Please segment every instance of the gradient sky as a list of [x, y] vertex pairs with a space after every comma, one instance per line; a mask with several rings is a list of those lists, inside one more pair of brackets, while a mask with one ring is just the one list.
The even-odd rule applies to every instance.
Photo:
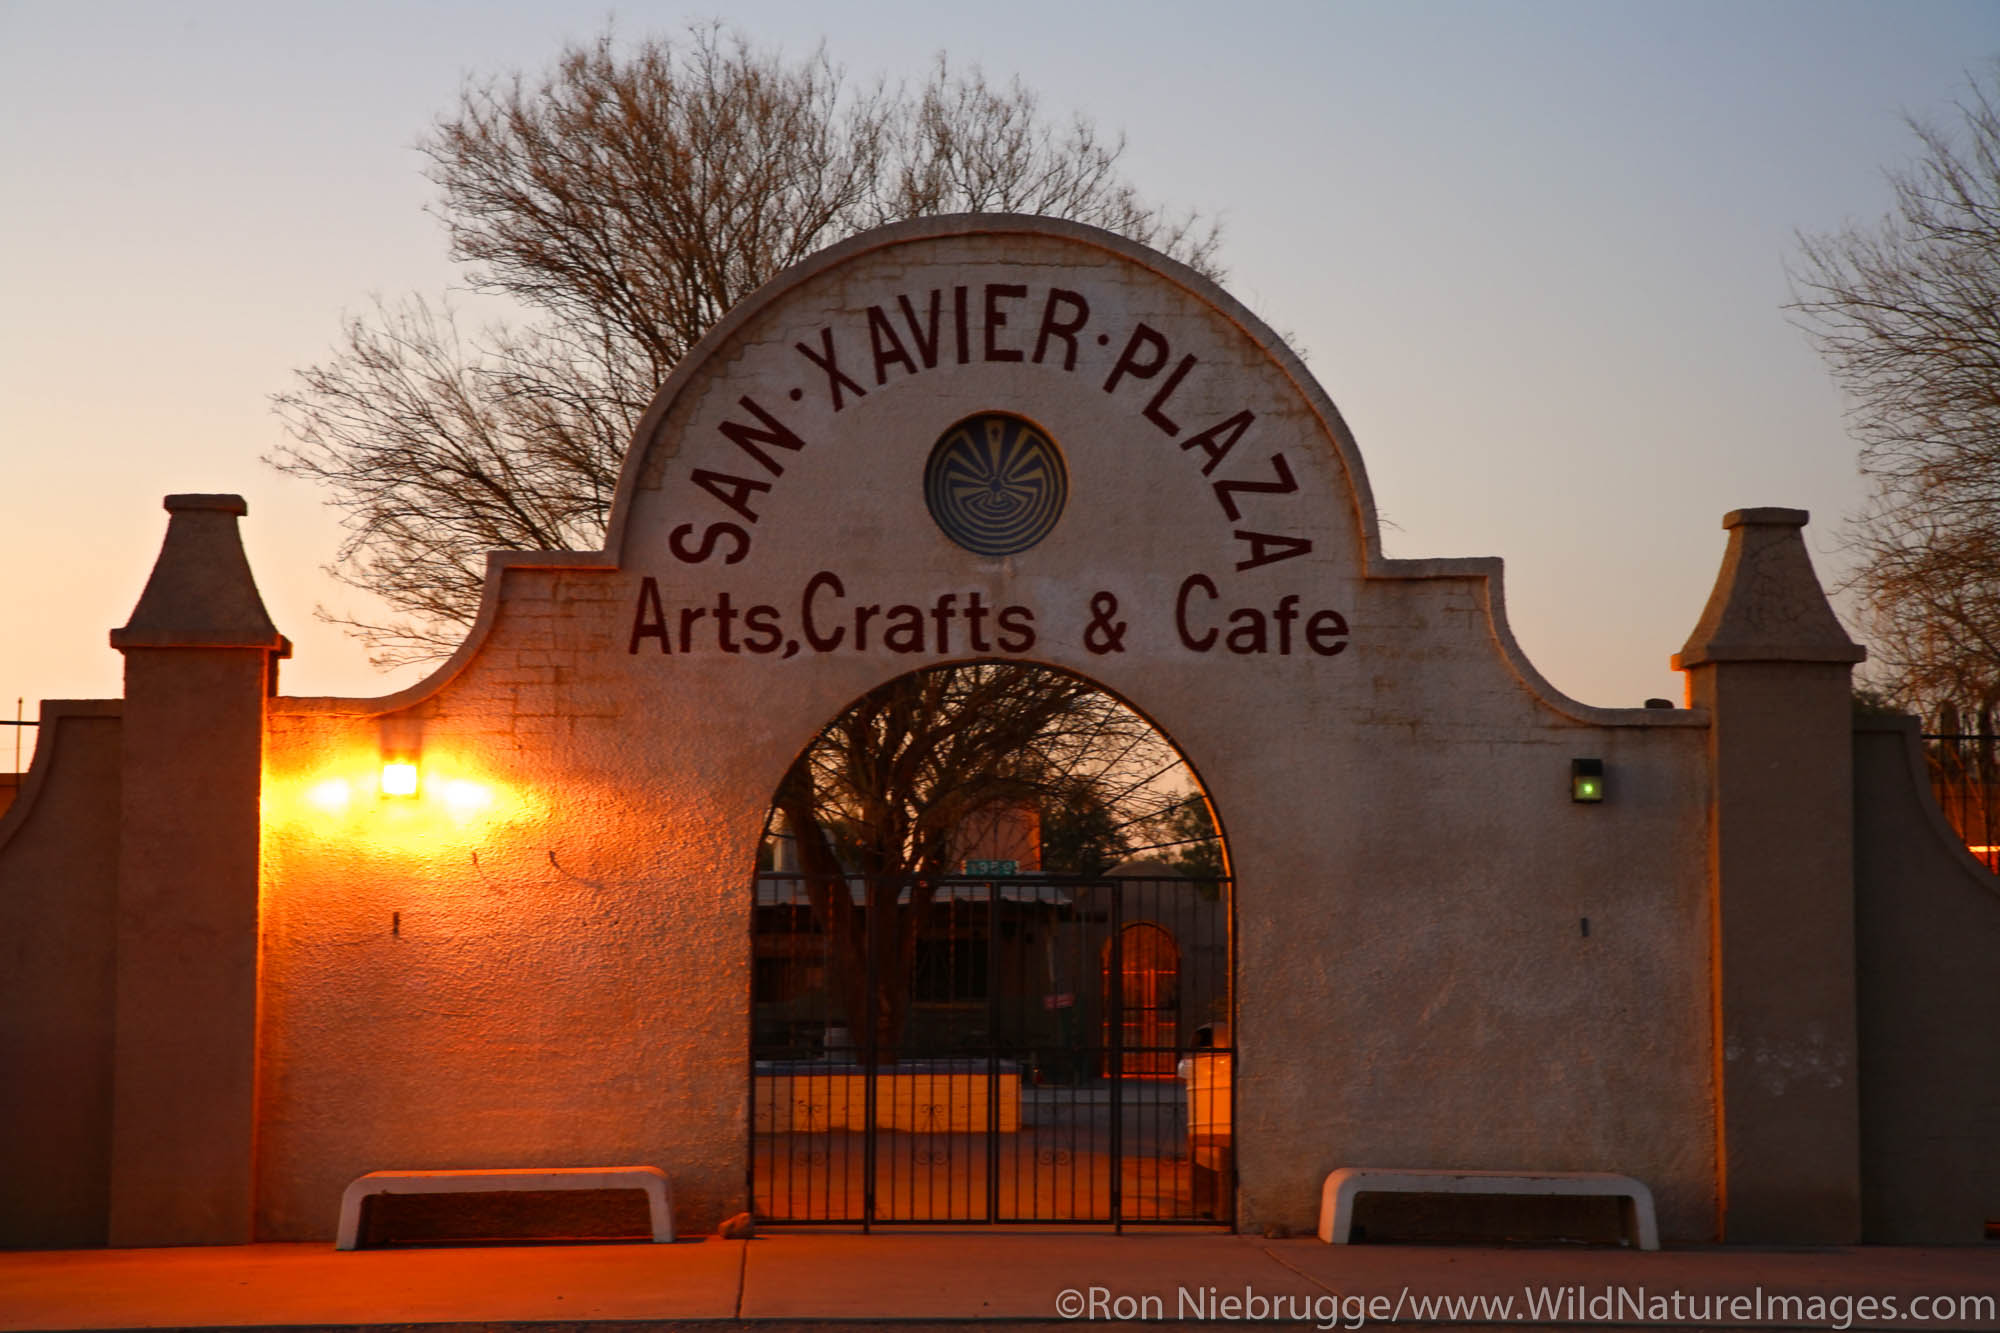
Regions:
[[725, 6], [536, 3], [121, 4], [0, 0], [0, 700], [117, 696], [122, 663], [105, 639], [136, 601], [165, 527], [164, 493], [226, 490], [247, 496], [246, 545], [272, 616], [297, 645], [285, 693], [383, 694], [423, 673], [376, 674], [357, 641], [313, 618], [316, 605], [366, 612], [363, 598], [322, 574], [340, 533], [315, 491], [260, 462], [283, 438], [268, 397], [332, 349], [341, 318], [378, 295], [439, 294], [456, 282], [413, 143], [471, 75], [546, 67], [566, 39], [676, 32], [717, 13], [757, 39], [802, 54], [820, 40], [855, 79], [919, 80], [936, 53], [1028, 82], [1057, 116], [1079, 111], [1128, 136], [1127, 173], [1150, 197], [1223, 217], [1228, 287], [1297, 343], [1357, 436], [1394, 556], [1503, 556], [1510, 623], [1545, 676], [1586, 703], [1624, 707], [1681, 690], [1667, 663], [1699, 615], [1723, 547], [1722, 513], [1750, 504], [1804, 507], [1822, 578], [1840, 576], [1839, 525], [1863, 497], [1837, 391], [1783, 309], [1795, 233], [1879, 218], [1889, 201], [1883, 173], [1913, 151], [1903, 115], [1937, 118], [2000, 50], [2000, 3], [1633, 4], [1017, 3], [984, 7], [745, 1]]

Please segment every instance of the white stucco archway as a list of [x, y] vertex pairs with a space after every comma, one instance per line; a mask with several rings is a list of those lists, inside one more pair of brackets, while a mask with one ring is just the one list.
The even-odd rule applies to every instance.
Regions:
[[[773, 781], [820, 723], [882, 679], [980, 654], [1076, 671], [1135, 704], [1184, 750], [1225, 806], [1237, 900], [1240, 1220], [1308, 1224], [1316, 1172], [1346, 1157], [1461, 1164], [1469, 1133], [1483, 1162], [1632, 1169], [1656, 1184], [1665, 1218], [1703, 1216], [1713, 1205], [1703, 834], [1680, 814], [1703, 780], [1702, 740], [1689, 713], [1588, 709], [1553, 692], [1518, 653], [1501, 614], [1497, 560], [1387, 561], [1358, 452], [1336, 411], [1293, 353], [1237, 301], [1181, 265], [1102, 231], [1047, 219], [975, 216], [908, 223], [853, 238], [788, 271], [731, 312], [672, 375], [636, 433], [602, 553], [498, 556], [479, 625], [438, 676], [388, 701], [323, 701], [274, 715], [266, 765], [276, 792], [308, 788], [332, 751], [395, 732], [518, 799], [478, 826], [444, 830], [407, 864], [280, 812], [266, 832], [267, 969], [286, 989], [266, 1029], [265, 1231], [288, 1235], [332, 1183], [410, 1149], [410, 1127], [351, 1114], [408, 1056], [386, 1034], [318, 1019], [379, 966], [382, 988], [460, 993], [477, 978], [477, 1001], [423, 1027], [440, 1074], [411, 1103], [452, 1149], [507, 1160], [588, 1154], [669, 1164], [693, 1218], [739, 1211], [747, 1109], [740, 1079], [711, 1055], [746, 1048], [743, 868], [752, 864]], [[925, 477], [951, 428], [986, 413], [1032, 424], [1062, 458], [1064, 491], [1029, 545], [980, 552], [938, 518]], [[359, 868], [371, 911], [411, 897], [399, 953], [326, 954], [325, 897]], [[499, 883], [521, 886], [479, 960], [417, 947], [431, 903], [478, 918]], [[1574, 754], [1599, 755], [1619, 773], [1624, 799], [1585, 815], [1566, 801]], [[1643, 1012], [1659, 1059], [1616, 1060]], [[504, 1055], [558, 1029], [535, 1069]], [[1619, 927], [1574, 943], [1579, 915]], [[531, 1126], [569, 1117], [554, 1141]]]

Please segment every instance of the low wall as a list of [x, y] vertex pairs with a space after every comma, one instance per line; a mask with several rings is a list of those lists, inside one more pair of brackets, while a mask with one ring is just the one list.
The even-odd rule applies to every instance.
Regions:
[[1988, 1219], [2000, 1218], [2000, 990], [1993, 979], [2000, 954], [2000, 881], [1969, 854], [1931, 799], [1915, 718], [1858, 720], [1855, 732], [1855, 869], [1864, 1237], [1871, 1242], [1979, 1242]]
[[71, 1247], [105, 1244], [109, 1195], [115, 924], [120, 795], [120, 704], [115, 701], [50, 701], [42, 704], [42, 735], [16, 801], [0, 820], [0, 1072], [0, 1247]]

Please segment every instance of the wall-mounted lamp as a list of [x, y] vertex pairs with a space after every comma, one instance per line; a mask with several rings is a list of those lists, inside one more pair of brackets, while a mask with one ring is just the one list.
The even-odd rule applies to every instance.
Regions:
[[407, 713], [385, 714], [380, 720], [379, 753], [381, 757], [379, 792], [384, 797], [409, 798], [418, 796], [420, 787], [419, 757], [423, 751], [422, 719]]
[[387, 796], [408, 797], [417, 795], [419, 787], [419, 772], [417, 763], [411, 758], [394, 758], [384, 761], [381, 773], [381, 792]]
[[1603, 801], [1605, 796], [1604, 768], [1602, 759], [1578, 758], [1571, 761], [1571, 797], [1573, 802], [1584, 803], [1598, 803]]

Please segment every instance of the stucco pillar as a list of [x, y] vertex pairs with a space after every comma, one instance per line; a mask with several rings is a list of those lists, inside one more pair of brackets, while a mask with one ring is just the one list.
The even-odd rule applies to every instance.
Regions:
[[129, 623], [109, 636], [126, 658], [122, 740], [109, 1244], [119, 1246], [248, 1242], [251, 1238], [258, 954], [259, 813], [265, 700], [274, 679], [273, 659], [288, 650], [262, 606], [237, 530], [246, 503], [232, 495], [173, 495], [164, 502], [171, 517], [159, 557]]
[[1816, 578], [1801, 531], [1809, 516], [1801, 510], [1756, 507], [1727, 514], [1728, 546], [1713, 592], [1694, 632], [1672, 664], [1687, 673], [1691, 705], [1709, 710], [1711, 920], [1720, 1235], [1731, 1242], [1850, 1243], [1861, 1238], [1852, 829], [1851, 670], [1865, 654], [1841, 628]]

